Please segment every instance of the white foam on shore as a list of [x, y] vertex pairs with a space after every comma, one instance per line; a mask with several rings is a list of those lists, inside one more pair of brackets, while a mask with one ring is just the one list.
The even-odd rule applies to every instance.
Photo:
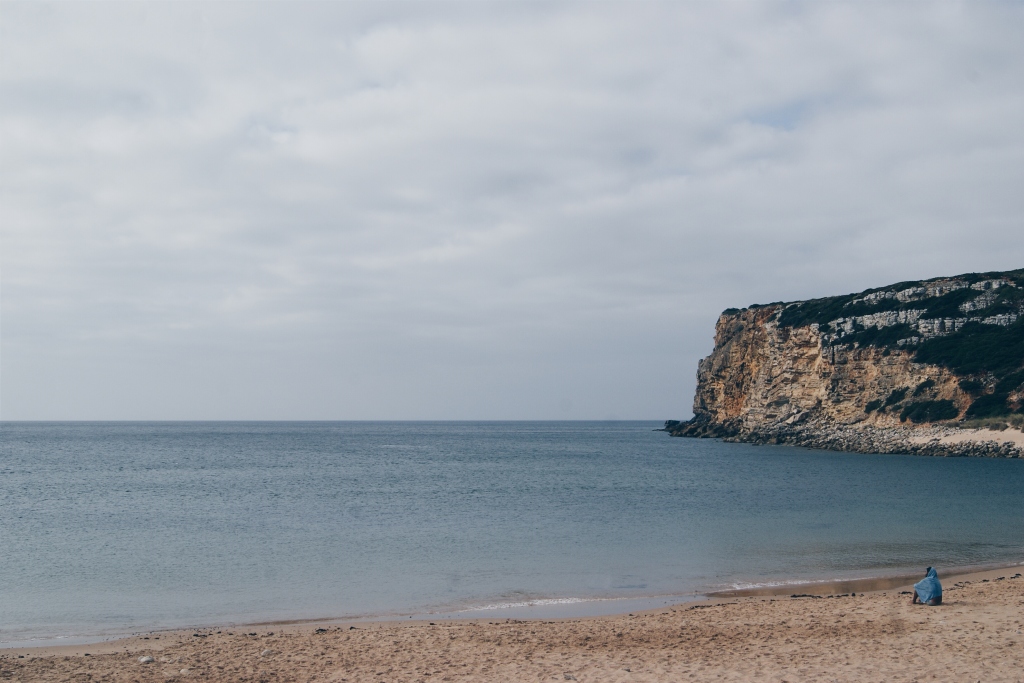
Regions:
[[874, 574], [865, 574], [846, 576], [820, 577], [811, 577], [771, 580], [759, 582], [735, 582], [727, 584], [727, 588], [720, 588], [715, 590], [743, 590], [789, 586], [827, 584], [844, 582], [878, 580], [901, 577], [905, 574], [913, 574], [917, 568], [907, 568], [907, 570]]
[[493, 610], [497, 610], [541, 606], [569, 605], [585, 603], [624, 600], [630, 598], [570, 598], [554, 598], [538, 599], [515, 602], [498, 603], [490, 604], [483, 606], [466, 608], [458, 611], [459, 613]]
[[715, 589], [718, 590], [746, 590], [792, 586], [827, 584], [855, 581], [874, 580], [889, 578], [889, 575], [883, 576], [862, 576], [838, 578], [826, 579], [800, 579], [773, 581], [757, 582], [740, 582], [729, 584], [727, 588]]

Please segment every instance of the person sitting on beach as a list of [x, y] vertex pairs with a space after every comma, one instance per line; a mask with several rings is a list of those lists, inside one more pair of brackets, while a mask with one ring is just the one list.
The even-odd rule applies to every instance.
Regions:
[[942, 588], [934, 568], [928, 567], [926, 571], [926, 575], [924, 579], [914, 585], [914, 592], [912, 604], [920, 603], [934, 606], [942, 604]]

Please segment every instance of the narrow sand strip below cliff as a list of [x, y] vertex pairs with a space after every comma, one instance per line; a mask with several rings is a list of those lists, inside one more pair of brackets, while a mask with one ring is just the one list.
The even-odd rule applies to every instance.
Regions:
[[[947, 434], [938, 437], [938, 442], [943, 444], [974, 443], [980, 443], [995, 442], [1001, 444], [1008, 442], [1024, 449], [1024, 433], [1013, 429], [1007, 429], [1002, 431], [987, 429], [966, 430], [966, 429]], [[912, 436], [909, 440], [915, 444], [926, 444], [937, 439], [934, 435], [926, 436]]]

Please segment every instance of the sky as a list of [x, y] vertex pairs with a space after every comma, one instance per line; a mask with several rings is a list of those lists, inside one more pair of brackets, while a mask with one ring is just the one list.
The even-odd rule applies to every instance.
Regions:
[[1019, 2], [350, 2], [0, 3], [0, 417], [7, 420], [183, 420], [682, 419], [690, 416], [698, 360], [712, 350], [716, 317], [725, 308], [846, 293], [905, 280], [1024, 266], [1024, 4]]

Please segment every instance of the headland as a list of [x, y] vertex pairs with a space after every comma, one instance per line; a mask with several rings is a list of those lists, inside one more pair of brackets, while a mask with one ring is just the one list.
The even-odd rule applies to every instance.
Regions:
[[716, 324], [714, 351], [700, 362], [692, 420], [666, 422], [665, 430], [674, 436], [707, 437], [761, 444], [787, 444], [841, 451], [957, 456], [1024, 457], [1024, 274], [1024, 270], [978, 273], [895, 284], [850, 295], [725, 310]]

